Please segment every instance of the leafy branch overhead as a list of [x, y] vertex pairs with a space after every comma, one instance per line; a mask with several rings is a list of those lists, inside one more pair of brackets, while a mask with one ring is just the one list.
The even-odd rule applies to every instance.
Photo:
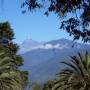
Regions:
[[[43, 13], [48, 16], [50, 12], [54, 12], [58, 16], [61, 18], [62, 17], [64, 17], [63, 21], [60, 25], [61, 25], [61, 29], [67, 30], [66, 31], [70, 34], [68, 35], [72, 35], [74, 36], [74, 40], [82, 38], [83, 41], [86, 42], [90, 42], [90, 0], [40, 0], [42, 1], [38, 0], [24, 0], [23, 4], [21, 5], [21, 9], [22, 7], [24, 11], [23, 12], [23, 13], [27, 12], [25, 11], [28, 10], [32, 12], [33, 11], [38, 9], [42, 9], [46, 12]], [[68, 19], [66, 18], [65, 17], [68, 17]], [[29, 9], [26, 9], [27, 8]]]

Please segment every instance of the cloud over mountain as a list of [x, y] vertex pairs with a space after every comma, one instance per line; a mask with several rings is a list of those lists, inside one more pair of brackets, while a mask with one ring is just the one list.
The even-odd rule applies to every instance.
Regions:
[[43, 42], [38, 42], [31, 39], [26, 39], [26, 41], [25, 39], [21, 45], [20, 44], [20, 49], [19, 53], [22, 54], [32, 50], [39, 49], [53, 49], [54, 48], [59, 49], [70, 48], [74, 43], [74, 42], [66, 39], [54, 40], [47, 42], [45, 42], [41, 43]]

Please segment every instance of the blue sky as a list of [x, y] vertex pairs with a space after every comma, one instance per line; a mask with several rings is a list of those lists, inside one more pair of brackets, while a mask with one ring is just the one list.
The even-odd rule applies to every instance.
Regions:
[[20, 6], [22, 2], [22, 0], [4, 0], [4, 3], [2, 7], [0, 7], [0, 21], [9, 21], [9, 22], [15, 33], [15, 42], [18, 42], [19, 43], [28, 38], [30, 38], [34, 40], [41, 41], [47, 41], [55, 39], [66, 38], [66, 37], [69, 38], [68, 34], [62, 31], [61, 32], [59, 28], [60, 24], [60, 21], [56, 15], [52, 14], [49, 15], [49, 17], [46, 17], [45, 14], [44, 16], [42, 11], [37, 11], [39, 12], [33, 13], [27, 12], [27, 13], [23, 15], [21, 12], [22, 8], [21, 10]]

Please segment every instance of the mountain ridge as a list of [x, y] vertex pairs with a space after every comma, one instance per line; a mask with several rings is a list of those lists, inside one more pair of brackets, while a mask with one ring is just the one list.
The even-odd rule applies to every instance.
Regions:
[[[77, 43], [75, 42], [74, 41], [62, 38], [63, 39], [53, 40], [46, 42], [40, 42], [30, 39], [28, 39], [24, 40], [20, 46], [20, 49], [18, 53], [21, 54], [23, 54], [29, 51], [36, 49], [41, 49], [39, 48], [44, 49], [56, 48], [60, 49], [64, 48], [68, 48], [67, 45], [68, 44], [70, 43], [71, 47], [75, 45], [73, 44]], [[70, 47], [70, 46], [69, 45], [69, 47]]]

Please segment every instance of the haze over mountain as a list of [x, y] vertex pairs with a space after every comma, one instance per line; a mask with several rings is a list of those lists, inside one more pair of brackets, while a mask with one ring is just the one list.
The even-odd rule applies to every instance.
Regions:
[[61, 70], [60, 69], [64, 67], [64, 65], [60, 64], [60, 61], [64, 60], [68, 60], [69, 58], [69, 56], [74, 55], [79, 51], [82, 52], [88, 50], [86, 51], [90, 51], [90, 46], [85, 44], [76, 43], [70, 40], [64, 39], [54, 40], [47, 42], [42, 43], [35, 41], [34, 41], [30, 39], [31, 40], [26, 40], [21, 44], [21, 48], [19, 53], [23, 56], [24, 60], [24, 67], [23, 65], [22, 69], [27, 70], [30, 72], [30, 80], [33, 82], [43, 83], [48, 80], [55, 78], [57, 73]]

